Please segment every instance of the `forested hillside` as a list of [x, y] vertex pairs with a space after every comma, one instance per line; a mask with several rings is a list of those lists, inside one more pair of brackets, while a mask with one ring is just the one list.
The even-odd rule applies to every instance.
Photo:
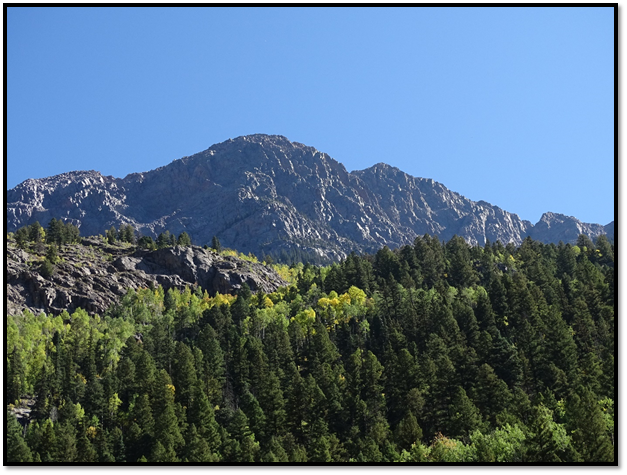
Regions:
[[253, 293], [245, 286], [237, 296], [209, 295], [200, 288], [181, 290], [150, 287], [133, 290], [101, 316], [90, 316], [82, 309], [56, 316], [25, 313], [7, 317], [7, 428], [7, 461], [66, 462], [575, 462], [614, 462], [615, 334], [614, 306], [615, 292], [614, 246], [602, 235], [594, 243], [582, 235], [576, 244], [543, 244], [528, 238], [518, 247], [498, 243], [472, 247], [458, 236], [445, 243], [427, 235], [393, 252], [385, 247], [372, 256], [352, 256], [330, 267], [294, 266], [292, 283], [269, 294]]

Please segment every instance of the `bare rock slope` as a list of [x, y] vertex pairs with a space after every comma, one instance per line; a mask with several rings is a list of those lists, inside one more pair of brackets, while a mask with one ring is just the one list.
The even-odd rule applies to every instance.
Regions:
[[58, 314], [65, 310], [71, 312], [80, 307], [93, 314], [101, 314], [112, 304], [119, 301], [129, 288], [135, 288], [162, 285], [165, 289], [174, 288], [180, 289], [197, 285], [211, 293], [234, 293], [245, 283], [254, 291], [272, 292], [286, 283], [272, 268], [230, 256], [222, 256], [212, 251], [195, 246], [166, 248], [154, 251], [139, 250], [131, 246], [110, 246], [100, 239], [84, 238], [81, 244], [64, 245], [58, 254], [61, 259], [50, 279], [42, 277], [39, 268], [43, 256], [20, 249], [11, 240], [7, 244], [7, 264], [5, 277], [7, 309], [7, 314], [17, 314], [28, 308], [33, 314], [42, 312]]

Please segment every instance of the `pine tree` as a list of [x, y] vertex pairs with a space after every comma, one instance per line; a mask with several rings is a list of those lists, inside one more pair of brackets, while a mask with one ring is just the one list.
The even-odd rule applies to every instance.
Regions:
[[310, 450], [309, 461], [317, 463], [324, 462], [328, 462], [332, 461], [328, 436], [328, 430], [325, 422], [319, 419], [314, 422], [311, 430], [312, 432], [312, 440], [309, 446]]
[[228, 428], [229, 432], [236, 443], [235, 448], [231, 456], [234, 459], [230, 461], [245, 462], [255, 462], [259, 454], [259, 443], [255, 440], [255, 436], [251, 431], [248, 424], [248, 418], [239, 408], [234, 414]]
[[212, 239], [212, 241], [211, 248], [216, 252], [220, 253], [222, 249], [221, 246], [220, 242], [217, 236], [214, 235]]
[[212, 407], [207, 396], [204, 391], [197, 387], [193, 401], [188, 412], [188, 423], [193, 424], [197, 427], [198, 434], [206, 441], [210, 450], [214, 453], [218, 454], [221, 443], [219, 430], [219, 426], [215, 419], [215, 414], [214, 407]]
[[263, 440], [265, 437], [265, 432], [267, 427], [266, 416], [257, 399], [248, 389], [245, 389], [240, 399], [240, 407], [246, 415], [251, 432], [252, 432], [257, 440]]
[[599, 235], [596, 240], [597, 260], [600, 263], [608, 265], [609, 264], [614, 264], [614, 251], [613, 247], [608, 240], [606, 235]]
[[[153, 415], [155, 422], [155, 440], [162, 446], [165, 453], [165, 457], [170, 461], [176, 461], [176, 455], [177, 451], [184, 443], [184, 439], [179, 430], [179, 422], [175, 410], [175, 389], [167, 372], [162, 369], [159, 373], [156, 379], [156, 395], [153, 407]], [[162, 457], [160, 451], [158, 456]]]
[[6, 440], [6, 460], [9, 464], [27, 462], [33, 462], [31, 451], [24, 439], [23, 434], [23, 429], [12, 412], [7, 410], [6, 421], [7, 421]]
[[76, 463], [93, 463], [98, 461], [98, 456], [92, 444], [84, 432], [77, 440], [77, 454]]
[[174, 454], [168, 452], [160, 441], [156, 441], [154, 445], [149, 458], [151, 463], [177, 462], [178, 460]]
[[155, 242], [151, 236], [141, 236], [137, 241], [138, 246], [142, 248], [151, 250], [157, 248], [157, 246]]
[[477, 380], [472, 390], [472, 398], [477, 406], [485, 417], [491, 424], [495, 424], [496, 420], [496, 415], [508, 408], [512, 398], [511, 392], [509, 390], [506, 383], [497, 376], [490, 365], [484, 364], [479, 369]]
[[198, 433], [194, 424], [192, 423], [189, 427], [185, 445], [184, 456], [186, 461], [200, 463], [215, 462], [216, 459], [206, 441]]
[[608, 429], [599, 404], [593, 392], [585, 387], [579, 387], [576, 393], [571, 396], [567, 403], [567, 413], [571, 430], [573, 446], [581, 456], [585, 463], [614, 462], [614, 450], [608, 433]]
[[133, 227], [129, 224], [126, 225], [121, 228], [121, 236], [120, 240], [127, 243], [134, 244], [135, 244], [135, 232]]
[[448, 409], [454, 390], [458, 384], [454, 366], [449, 356], [449, 351], [442, 338], [432, 333], [427, 343], [427, 350], [423, 357], [421, 367], [422, 377], [428, 388], [426, 395], [426, 425], [427, 433], [433, 434], [442, 431], [448, 417]]
[[418, 385], [419, 375], [419, 369], [415, 359], [406, 348], [402, 348], [396, 355], [390, 344], [386, 350], [383, 359], [386, 368], [385, 391], [386, 402], [388, 409], [388, 419], [392, 425], [396, 424], [403, 418], [406, 411], [406, 397], [409, 391]]
[[47, 279], [49, 279], [55, 272], [55, 267], [51, 261], [46, 258], [43, 262], [40, 267], [40, 272], [41, 276]]
[[49, 244], [46, 254], [46, 258], [52, 265], [57, 264], [57, 263], [60, 259], [58, 255], [57, 247], [53, 244], [51, 244], [50, 246]]
[[468, 245], [462, 237], [454, 236], [445, 246], [447, 258], [449, 259], [448, 278], [450, 285], [460, 288], [469, 287], [478, 281], [477, 273], [473, 268]]
[[63, 243], [63, 238], [62, 234], [63, 230], [63, 224], [61, 221], [57, 221], [53, 216], [50, 221], [47, 228], [46, 233], [46, 242], [50, 244], [54, 243], [61, 244]]
[[169, 246], [171, 241], [171, 237], [170, 232], [166, 230], [165, 232], [162, 232], [157, 236], [156, 243], [158, 249], [161, 249]]
[[153, 439], [155, 432], [155, 420], [152, 414], [152, 407], [150, 398], [147, 394], [137, 395], [131, 414], [135, 428], [131, 425], [134, 436], [131, 441], [132, 445], [131, 450], [133, 456], [131, 460], [137, 459], [141, 455], [148, 455], [153, 445]]
[[136, 387], [135, 383], [136, 377], [135, 365], [133, 361], [130, 357], [123, 357], [120, 361], [117, 368], [117, 378], [120, 384], [119, 395], [120, 398], [123, 402], [123, 408], [126, 409], [128, 402], [130, 402], [132, 396], [136, 391]]
[[285, 426], [286, 416], [285, 403], [279, 380], [275, 373], [271, 371], [265, 380], [262, 389], [261, 387], [260, 401], [266, 417], [265, 437], [270, 438], [274, 436], [279, 436], [285, 433]]
[[176, 393], [176, 401], [181, 403], [183, 406], [190, 407], [192, 403], [194, 389], [197, 384], [197, 379], [193, 355], [187, 344], [180, 342], [176, 342], [174, 353], [172, 378], [174, 386], [177, 388]]
[[564, 273], [572, 277], [573, 274], [576, 267], [576, 255], [573, 247], [569, 244], [564, 245], [564, 243], [560, 241], [558, 248], [557, 265], [557, 274], [560, 278]]
[[249, 287], [245, 282], [238, 293], [237, 298], [231, 307], [231, 312], [234, 324], [238, 325], [242, 322], [249, 316], [250, 312], [250, 306], [251, 292]]
[[190, 236], [185, 232], [183, 232], [178, 236], [177, 241], [177, 245], [185, 247], [186, 246], [191, 246], [192, 244]]
[[468, 442], [470, 433], [475, 430], [483, 430], [482, 418], [480, 412], [467, 395], [463, 388], [458, 387], [453, 398], [449, 411], [449, 420], [448, 427], [446, 432], [453, 438], [463, 440]]
[[422, 430], [418, 424], [416, 418], [411, 410], [408, 410], [405, 416], [398, 425], [395, 432], [395, 439], [398, 445], [402, 449], [409, 450], [414, 443], [419, 443], [422, 436]]
[[121, 463], [126, 462], [126, 446], [124, 440], [124, 435], [119, 427], [114, 427], [111, 432], [110, 435], [112, 454], [115, 458], [115, 463]]
[[442, 246], [437, 236], [430, 237], [427, 233], [422, 237], [417, 237], [414, 243], [414, 247], [416, 256], [421, 265], [422, 271], [424, 278], [424, 285], [427, 289], [435, 287], [436, 283], [440, 281], [444, 276], [445, 270], [445, 260]]
[[273, 462], [286, 463], [290, 461], [287, 453], [281, 444], [280, 440], [275, 437], [272, 437], [269, 444], [267, 446], [267, 454], [272, 454]]
[[115, 243], [117, 240], [117, 231], [116, 231], [114, 226], [112, 226], [106, 233], [107, 242], [111, 245]]
[[29, 240], [34, 243], [38, 243], [42, 242], [45, 235], [45, 233], [39, 222], [37, 220], [29, 226]]
[[74, 462], [78, 459], [78, 454], [76, 440], [76, 429], [68, 422], [62, 422], [55, 424], [54, 428], [56, 435], [56, 443], [54, 449], [54, 459], [59, 462], [66, 463]]
[[[222, 403], [222, 391], [225, 381], [225, 357], [219, 342], [215, 331], [211, 325], [206, 325], [202, 330], [197, 340], [197, 344], [203, 353], [203, 363], [204, 369], [199, 375], [207, 389], [208, 398], [213, 406], [217, 405]], [[223, 315], [222, 314], [219, 307], [212, 307], [208, 313]]]
[[21, 397], [25, 386], [26, 370], [24, 363], [24, 357], [23, 352], [20, 347], [15, 346], [8, 358], [8, 363], [7, 368], [8, 372], [7, 377], [7, 386], [6, 386], [8, 402], [13, 403], [17, 402]]
[[14, 233], [14, 237], [17, 245], [20, 249], [25, 249], [26, 245], [29, 240], [29, 235], [27, 227], [23, 227], [21, 228], [20, 228]]

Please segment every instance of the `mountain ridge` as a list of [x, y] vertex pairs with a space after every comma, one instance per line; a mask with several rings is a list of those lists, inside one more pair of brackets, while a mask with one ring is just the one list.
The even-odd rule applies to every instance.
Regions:
[[130, 224], [142, 234], [154, 236], [165, 230], [175, 233], [186, 231], [196, 244], [206, 244], [215, 234], [227, 246], [262, 256], [268, 254], [285, 259], [299, 257], [326, 262], [339, 260], [351, 252], [371, 252], [385, 245], [392, 248], [413, 242], [416, 236], [430, 233], [447, 240], [457, 233], [471, 244], [483, 244], [486, 239], [519, 245], [527, 235], [545, 242], [574, 241], [580, 232], [595, 237], [608, 231], [613, 222], [605, 226], [581, 222], [573, 217], [547, 211], [536, 225], [485, 201], [472, 201], [431, 178], [414, 177], [393, 166], [380, 162], [363, 170], [348, 172], [343, 164], [323, 152], [280, 135], [252, 134], [218, 143], [201, 152], [181, 158], [150, 171], [131, 173], [122, 178], [107, 176], [93, 170], [69, 172], [47, 178], [26, 180], [7, 192], [7, 230], [13, 231], [36, 220], [46, 225], [52, 217], [65, 219], [80, 227], [82, 235], [101, 234], [112, 226]]

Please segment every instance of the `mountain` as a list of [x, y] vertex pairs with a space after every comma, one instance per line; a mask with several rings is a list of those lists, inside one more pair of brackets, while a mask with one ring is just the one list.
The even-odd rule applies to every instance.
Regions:
[[573, 217], [555, 213], [548, 212], [543, 214], [540, 220], [528, 233], [531, 237], [544, 243], [556, 242], [560, 241], [567, 242], [575, 242], [580, 234], [584, 234], [593, 237], [603, 234], [608, 234], [612, 236], [614, 232], [613, 225], [613, 221], [605, 226], [598, 224], [583, 223]]
[[381, 163], [360, 171], [348, 172], [342, 164], [316, 149], [277, 135], [256, 134], [228, 140], [201, 152], [148, 172], [131, 174], [122, 179], [102, 175], [96, 171], [76, 171], [42, 179], [29, 179], [7, 192], [7, 230], [12, 231], [37, 220], [45, 227], [52, 217], [65, 219], [80, 227], [82, 236], [102, 234], [113, 225], [130, 224], [143, 235], [155, 236], [166, 230], [176, 234], [186, 231], [197, 245], [209, 243], [215, 234], [223, 245], [260, 256], [269, 254], [281, 259], [302, 258], [315, 262], [327, 262], [341, 259], [351, 252], [372, 252], [385, 245], [392, 248], [412, 242], [417, 235], [436, 234], [444, 241], [457, 234], [472, 244], [482, 244], [487, 240], [518, 244], [528, 235], [546, 242], [573, 241], [581, 231], [593, 238], [606, 232], [603, 226], [583, 223], [572, 217], [547, 212], [536, 225], [484, 201], [474, 202], [430, 179], [413, 177], [394, 167]]

